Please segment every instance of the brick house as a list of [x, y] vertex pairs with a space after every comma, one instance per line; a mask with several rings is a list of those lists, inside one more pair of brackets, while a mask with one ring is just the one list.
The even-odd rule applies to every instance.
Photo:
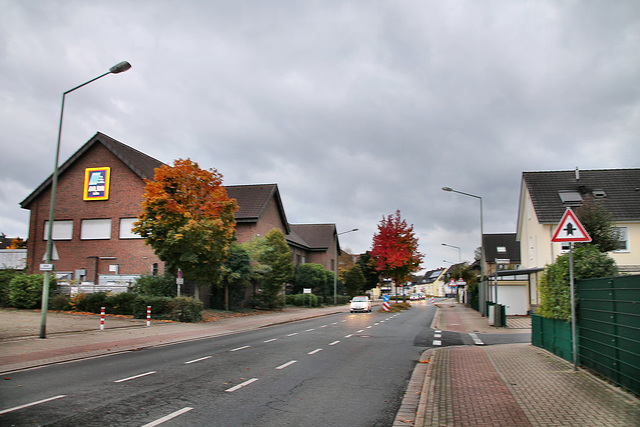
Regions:
[[[131, 232], [131, 227], [141, 210], [146, 179], [154, 179], [154, 168], [161, 167], [163, 163], [104, 134], [98, 132], [64, 163], [60, 165], [53, 232], [54, 247], [52, 256], [58, 278], [85, 284], [79, 290], [87, 292], [104, 289], [124, 290], [141, 274], [163, 274], [164, 266], [143, 239]], [[256, 236], [263, 236], [274, 228], [281, 230], [286, 237], [295, 263], [317, 262], [329, 269], [333, 268], [336, 253], [340, 254], [335, 224], [305, 225], [290, 225], [287, 221], [277, 185], [273, 184], [226, 186], [228, 195], [238, 201], [239, 209], [235, 215], [237, 223], [236, 230], [238, 241], [245, 242]], [[27, 245], [28, 273], [37, 273], [46, 251], [46, 231], [48, 222], [52, 180], [50, 176], [20, 204], [22, 208], [30, 210], [29, 238]], [[105, 182], [106, 191], [94, 197], [88, 190], [93, 171]]]

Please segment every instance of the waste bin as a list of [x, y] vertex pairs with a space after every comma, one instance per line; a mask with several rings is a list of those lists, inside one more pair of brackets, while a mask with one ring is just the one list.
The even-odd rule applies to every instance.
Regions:
[[487, 302], [487, 312], [488, 324], [491, 326], [495, 326], [495, 320], [496, 304], [492, 302]]
[[505, 326], [504, 321], [505, 306], [501, 304], [495, 304], [494, 307], [494, 321], [493, 326], [500, 327], [501, 327]]

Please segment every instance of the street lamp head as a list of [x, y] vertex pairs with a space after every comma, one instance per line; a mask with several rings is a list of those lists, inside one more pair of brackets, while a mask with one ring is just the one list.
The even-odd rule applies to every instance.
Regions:
[[443, 192], [444, 191], [448, 191], [449, 192], [453, 191], [453, 189], [449, 187], [442, 187]]
[[132, 67], [130, 63], [126, 61], [122, 61], [109, 69], [109, 72], [115, 74], [123, 72], [128, 70]]

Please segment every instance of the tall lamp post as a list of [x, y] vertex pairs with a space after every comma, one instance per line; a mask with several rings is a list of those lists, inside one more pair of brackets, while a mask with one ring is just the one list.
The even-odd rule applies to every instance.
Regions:
[[336, 237], [335, 241], [334, 250], [335, 259], [334, 266], [334, 305], [337, 305], [337, 287], [338, 265], [338, 240], [337, 236], [348, 233], [359, 231], [357, 230], [359, 229], [355, 228], [354, 229], [339, 233], [336, 233]]
[[53, 243], [52, 239], [54, 218], [54, 214], [58, 177], [58, 165], [65, 100], [65, 96], [70, 93], [109, 74], [117, 74], [128, 70], [132, 67], [129, 62], [123, 61], [110, 68], [109, 71], [98, 76], [63, 93], [56, 150], [55, 156], [54, 171], [52, 176], [51, 195], [49, 218], [47, 229], [47, 240], [45, 260], [46, 264], [50, 266], [44, 272], [42, 300], [42, 309], [40, 331], [39, 338], [46, 338], [46, 319], [48, 307], [49, 288], [51, 271], [50, 267], [52, 260], [52, 251]]
[[[482, 197], [472, 194], [455, 190], [449, 187], [442, 187], [442, 191], [452, 192], [475, 198], [479, 200], [480, 204], [480, 228], [481, 240], [480, 238], [481, 247], [481, 282], [484, 282], [485, 274], [485, 256], [483, 242], [483, 204]], [[484, 315], [485, 308], [484, 310], [484, 303], [481, 307], [481, 311]], [[485, 299], [486, 301], [486, 294]]]

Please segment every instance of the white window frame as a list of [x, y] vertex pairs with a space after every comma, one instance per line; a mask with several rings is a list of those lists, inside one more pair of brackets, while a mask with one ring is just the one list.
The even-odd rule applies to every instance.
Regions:
[[111, 239], [111, 233], [112, 223], [111, 219], [82, 219], [81, 222], [81, 233], [80, 240], [107, 240]]
[[140, 239], [143, 237], [137, 234], [132, 231], [133, 223], [138, 220], [137, 216], [132, 218], [121, 218], [119, 226], [119, 239]]
[[[54, 220], [53, 224], [52, 233], [52, 240], [72, 240], [73, 232], [73, 220]], [[45, 221], [44, 234], [43, 240], [47, 240], [47, 235], [48, 231], [49, 221]]]
[[625, 226], [617, 226], [613, 228], [618, 232], [618, 241], [624, 244], [624, 248], [613, 250], [614, 253], [630, 253], [629, 231], [629, 227]]

